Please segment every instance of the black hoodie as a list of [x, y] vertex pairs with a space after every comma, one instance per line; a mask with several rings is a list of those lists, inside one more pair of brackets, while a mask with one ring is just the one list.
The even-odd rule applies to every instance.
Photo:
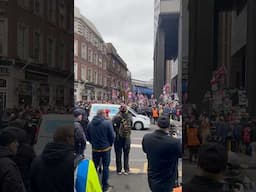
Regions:
[[5, 147], [0, 146], [0, 191], [3, 192], [25, 192], [25, 190], [24, 185], [22, 180], [21, 175], [18, 168], [16, 164], [13, 160], [13, 156], [11, 152]]
[[45, 148], [41, 155], [36, 158], [32, 165], [31, 170], [31, 192], [66, 192], [73, 191], [73, 185], [74, 163], [74, 147], [70, 145], [58, 143], [48, 143]]

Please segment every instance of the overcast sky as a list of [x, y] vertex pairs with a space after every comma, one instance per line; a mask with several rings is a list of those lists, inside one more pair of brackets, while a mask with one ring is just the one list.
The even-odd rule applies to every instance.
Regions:
[[150, 80], [153, 76], [153, 55], [154, 11], [154, 0], [129, 0], [125, 1], [121, 0], [75, 0], [75, 6], [79, 8], [82, 15], [89, 19], [96, 27], [102, 36], [105, 42], [111, 42], [115, 47], [120, 55], [127, 64], [132, 74], [132, 78], [143, 80]]

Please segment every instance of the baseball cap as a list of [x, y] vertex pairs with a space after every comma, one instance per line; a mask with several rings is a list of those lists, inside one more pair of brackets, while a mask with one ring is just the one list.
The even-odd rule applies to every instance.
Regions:
[[168, 128], [170, 127], [170, 121], [167, 117], [163, 116], [160, 116], [157, 122], [159, 127], [161, 128], [165, 128], [163, 129]]

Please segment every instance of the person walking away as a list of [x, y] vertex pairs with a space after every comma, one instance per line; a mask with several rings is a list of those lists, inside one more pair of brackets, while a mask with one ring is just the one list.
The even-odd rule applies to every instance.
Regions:
[[18, 146], [18, 141], [14, 134], [13, 133], [8, 131], [9, 130], [1, 130], [0, 133], [0, 179], [1, 177], [0, 184], [0, 191], [3, 192], [25, 192], [26, 190], [22, 179], [21, 174], [17, 165], [14, 161], [14, 159], [13, 159], [17, 152]]
[[196, 126], [196, 125], [191, 124], [186, 128], [187, 140], [187, 146], [189, 150], [189, 160], [192, 164], [193, 160], [193, 156], [195, 158], [195, 162], [197, 160], [197, 156], [198, 150], [200, 146], [199, 134], [198, 129]]
[[48, 143], [45, 147], [42, 153], [33, 161], [30, 174], [31, 192], [52, 192], [54, 191], [69, 192], [75, 189], [73, 188], [74, 168], [74, 128], [71, 126], [64, 126], [56, 129], [53, 138], [53, 142]]
[[74, 112], [74, 124], [75, 142], [75, 154], [78, 155], [84, 155], [84, 151], [86, 147], [86, 136], [83, 128], [81, 124], [81, 122], [83, 118], [83, 113], [81, 109], [76, 109]]
[[113, 118], [113, 124], [116, 135], [116, 139], [114, 145], [116, 157], [116, 170], [118, 175], [122, 174], [122, 154], [123, 152], [124, 166], [124, 174], [127, 175], [129, 174], [129, 155], [131, 142], [131, 138], [132, 118], [129, 114], [126, 106], [125, 105], [121, 105], [119, 113]]
[[75, 162], [74, 184], [74, 192], [102, 192], [102, 190], [100, 182], [98, 176], [97, 171], [92, 160], [82, 158], [78, 156], [80, 159], [76, 159]]
[[222, 145], [215, 143], [208, 143], [204, 145], [201, 148], [199, 155], [198, 163], [199, 171], [191, 180], [184, 184], [182, 191], [185, 192], [223, 192], [224, 186], [222, 179], [224, 175], [226, 168], [228, 160], [227, 153], [225, 149]]
[[172, 190], [175, 185], [175, 183], [178, 165], [178, 160], [181, 156], [181, 143], [178, 139], [174, 138], [169, 135], [169, 129], [170, 125], [169, 118], [165, 116], [161, 116], [158, 120], [159, 129], [151, 133], [147, 134], [143, 137], [142, 144], [142, 148], [144, 152], [147, 156], [148, 164], [148, 180], [149, 186], [152, 192], [168, 192], [172, 191]]
[[113, 187], [109, 185], [108, 181], [109, 177], [109, 167], [111, 159], [111, 149], [115, 139], [115, 133], [111, 121], [105, 119], [105, 110], [98, 110], [96, 115], [88, 125], [87, 133], [88, 139], [92, 146], [92, 155], [93, 161], [97, 170], [100, 166], [100, 162], [102, 162], [103, 169], [102, 182], [102, 188], [104, 192], [109, 191], [111, 191]]
[[205, 116], [204, 115], [201, 125], [201, 130], [202, 140], [202, 144], [205, 144], [207, 140], [207, 138], [210, 132], [210, 128], [209, 119]]
[[152, 110], [152, 114], [154, 122], [155, 125], [157, 121], [157, 120], [159, 116], [159, 113], [157, 108], [156, 107], [155, 105]]

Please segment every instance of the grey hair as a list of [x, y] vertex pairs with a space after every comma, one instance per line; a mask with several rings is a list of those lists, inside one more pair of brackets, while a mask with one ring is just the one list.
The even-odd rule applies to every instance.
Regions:
[[99, 109], [97, 112], [97, 116], [104, 116], [105, 110], [103, 109]]

